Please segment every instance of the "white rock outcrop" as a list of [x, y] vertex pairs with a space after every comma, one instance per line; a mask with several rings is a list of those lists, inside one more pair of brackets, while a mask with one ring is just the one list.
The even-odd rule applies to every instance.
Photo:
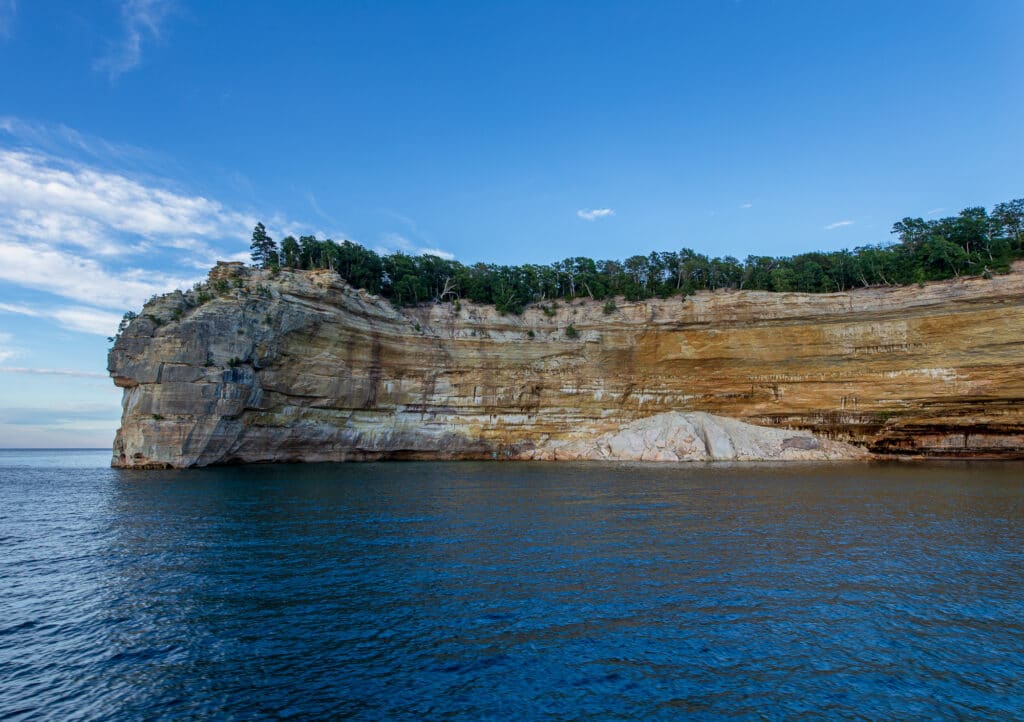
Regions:
[[732, 419], [701, 412], [666, 412], [622, 425], [618, 430], [591, 435], [584, 432], [581, 437], [570, 441], [554, 441], [519, 455], [524, 459], [565, 460], [611, 460], [675, 462], [697, 461], [832, 460], [870, 457], [867, 452], [853, 445], [818, 438], [810, 432], [757, 426]]

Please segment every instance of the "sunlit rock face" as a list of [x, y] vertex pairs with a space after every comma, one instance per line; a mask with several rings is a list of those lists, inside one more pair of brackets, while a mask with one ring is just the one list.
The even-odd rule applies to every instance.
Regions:
[[[618, 305], [609, 315], [597, 301], [560, 302], [552, 315], [534, 307], [517, 317], [466, 302], [397, 310], [387, 301], [349, 287], [332, 271], [270, 273], [222, 263], [210, 273], [222, 288], [214, 298], [193, 309], [180, 292], [154, 299], [120, 337], [109, 354], [109, 371], [124, 392], [122, 425], [115, 440], [113, 464], [126, 467], [192, 466], [225, 463], [413, 458], [584, 459], [840, 458], [864, 453], [837, 441], [884, 453], [953, 456], [1024, 455], [1024, 265], [1004, 276], [828, 294], [766, 293], [733, 290]], [[730, 458], [717, 430], [723, 430], [734, 451]], [[704, 444], [686, 453], [688, 436]], [[730, 420], [769, 428], [763, 434]], [[565, 333], [570, 323], [580, 332], [575, 339]]]

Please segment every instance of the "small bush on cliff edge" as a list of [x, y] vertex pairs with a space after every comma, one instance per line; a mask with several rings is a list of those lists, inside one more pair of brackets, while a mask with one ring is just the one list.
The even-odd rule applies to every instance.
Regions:
[[107, 337], [108, 342], [113, 343], [121, 336], [131, 323], [134, 320], [140, 315], [132, 311], [128, 311], [123, 315], [116, 333], [114, 336]]

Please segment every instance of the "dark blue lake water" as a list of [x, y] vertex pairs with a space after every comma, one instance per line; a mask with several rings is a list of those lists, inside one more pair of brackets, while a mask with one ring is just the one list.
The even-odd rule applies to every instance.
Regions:
[[106, 469], [109, 452], [0, 452], [0, 719], [356, 718], [360, 719], [709, 718], [724, 716], [1008, 719], [1024, 717], [1024, 466], [1015, 463], [795, 466], [707, 466], [474, 463], [424, 463], [247, 467], [171, 472], [125, 472]]

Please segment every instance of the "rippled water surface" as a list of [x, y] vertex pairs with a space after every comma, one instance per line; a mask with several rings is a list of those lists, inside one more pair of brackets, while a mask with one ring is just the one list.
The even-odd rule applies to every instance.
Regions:
[[386, 719], [771, 717], [821, 716], [1021, 718], [1024, 714], [1024, 468], [1019, 464], [768, 466], [627, 466], [490, 463], [273, 466], [168, 472], [122, 472], [105, 468], [110, 452], [0, 452], [0, 719], [356, 718]]

